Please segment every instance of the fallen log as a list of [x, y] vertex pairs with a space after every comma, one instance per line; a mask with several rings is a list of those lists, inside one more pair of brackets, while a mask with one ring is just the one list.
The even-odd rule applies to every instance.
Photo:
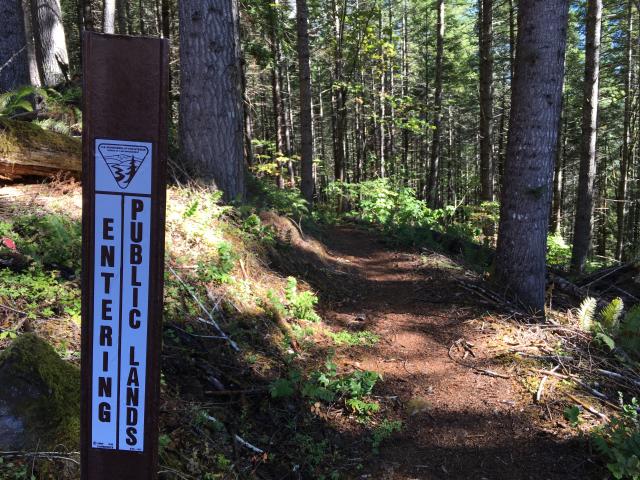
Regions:
[[47, 177], [62, 171], [68, 172], [78, 177], [81, 171], [81, 142], [77, 139], [66, 135], [43, 129], [37, 125], [28, 122], [12, 120], [0, 117], [0, 180], [17, 180], [29, 176]]

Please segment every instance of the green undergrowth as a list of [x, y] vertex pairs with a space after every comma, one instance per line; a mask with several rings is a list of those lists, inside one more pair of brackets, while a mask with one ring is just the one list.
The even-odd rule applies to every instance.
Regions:
[[79, 284], [81, 237], [80, 222], [60, 214], [49, 213], [41, 215], [13, 215], [10, 220], [0, 221], [0, 237], [2, 241], [0, 248], [0, 258], [9, 263], [12, 268], [0, 268], [0, 303], [5, 306], [5, 324], [0, 323], [0, 339], [14, 337], [13, 325], [25, 319], [43, 321], [49, 318], [59, 318], [71, 320], [76, 323], [80, 323], [80, 299]]
[[[373, 395], [382, 379], [378, 373], [341, 366], [339, 359], [354, 348], [373, 348], [379, 336], [367, 331], [334, 330], [320, 315], [318, 294], [300, 279], [271, 270], [269, 254], [276, 241], [274, 232], [260, 221], [260, 209], [276, 210], [292, 219], [303, 212], [302, 204], [278, 193], [264, 194], [248, 203], [231, 207], [222, 205], [219, 192], [192, 186], [168, 189], [166, 224], [166, 260], [164, 298], [162, 396], [165, 407], [161, 416], [161, 464], [195, 478], [239, 478], [256, 468], [256, 458], [261, 467], [280, 476], [295, 469], [304, 478], [344, 478], [351, 472], [348, 460], [358, 448], [367, 455], [384, 447], [384, 440], [397, 429], [388, 426], [383, 402]], [[80, 357], [72, 350], [79, 345], [80, 302], [79, 292], [81, 231], [76, 212], [44, 209], [36, 214], [18, 211], [0, 222], [0, 238], [9, 239], [0, 250], [3, 256], [19, 254], [25, 263], [17, 271], [0, 267], [0, 303], [13, 309], [0, 323], [0, 351], [25, 337], [25, 316], [31, 328], [68, 359]], [[228, 395], [214, 398], [207, 393], [221, 388], [234, 392], [252, 392], [247, 396]], [[266, 452], [262, 456], [236, 443], [235, 434]], [[11, 462], [15, 478], [21, 478], [23, 462]], [[355, 445], [344, 436], [345, 431], [359, 438]], [[304, 231], [322, 228], [311, 224]], [[302, 222], [313, 222], [311, 216]]]

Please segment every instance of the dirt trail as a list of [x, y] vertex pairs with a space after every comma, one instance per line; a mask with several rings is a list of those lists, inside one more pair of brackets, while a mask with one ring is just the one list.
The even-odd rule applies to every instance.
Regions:
[[[435, 254], [422, 256], [389, 250], [379, 239], [356, 227], [340, 227], [330, 233], [328, 245], [337, 262], [355, 271], [361, 278], [351, 296], [328, 306], [323, 313], [329, 323], [338, 327], [352, 327], [356, 321], [380, 336], [381, 340], [374, 348], [359, 349], [341, 359], [344, 363], [383, 373], [384, 380], [377, 394], [387, 398], [385, 405], [392, 405], [385, 414], [403, 420], [404, 429], [385, 443], [380, 453], [364, 468], [370, 474], [361, 478], [410, 479], [569, 479], [600, 478], [584, 444], [572, 439], [574, 433], [563, 423], [561, 410], [554, 413], [532, 401], [532, 396], [514, 377], [509, 368], [493, 358], [487, 346], [495, 335], [482, 319], [490, 307], [468, 293], [455, 280], [466, 275], [465, 270], [446, 257]], [[462, 337], [471, 345], [476, 358], [467, 357], [474, 365], [510, 377], [502, 378], [482, 374], [453, 360], [448, 353], [452, 344]], [[456, 361], [463, 355], [455, 353]]]

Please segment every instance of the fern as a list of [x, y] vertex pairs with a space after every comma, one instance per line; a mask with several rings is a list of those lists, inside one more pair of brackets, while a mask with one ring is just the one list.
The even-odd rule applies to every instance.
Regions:
[[611, 335], [615, 335], [618, 330], [621, 316], [623, 312], [624, 306], [622, 299], [618, 297], [612, 300], [607, 306], [603, 308], [599, 315], [599, 321], [605, 332]]
[[29, 112], [33, 111], [32, 96], [39, 95], [45, 98], [47, 97], [46, 92], [42, 89], [31, 86], [26, 86], [16, 90], [7, 92], [0, 95], [0, 116], [11, 116], [21, 112], [22, 111]]
[[287, 311], [289, 316], [297, 319], [317, 322], [321, 320], [320, 316], [315, 312], [315, 307], [318, 302], [318, 297], [311, 292], [306, 291], [302, 292], [298, 292], [297, 287], [297, 280], [293, 277], [288, 277], [286, 286], [285, 287], [285, 296], [287, 303]]
[[595, 449], [607, 462], [607, 468], [615, 479], [640, 479], [640, 420], [638, 414], [639, 405], [636, 398], [632, 398], [630, 403], [626, 404], [622, 402], [622, 395], [620, 393], [622, 411], [612, 418], [608, 424], [596, 431], [592, 438]]
[[70, 135], [71, 129], [67, 124], [59, 120], [51, 118], [40, 120], [34, 120], [32, 123], [36, 124], [42, 128], [48, 130], [67, 135]]
[[628, 353], [637, 357], [640, 356], [640, 305], [634, 305], [626, 314], [620, 325], [619, 332], [617, 340], [624, 350]]
[[581, 304], [579, 309], [577, 313], [581, 328], [585, 331], [591, 331], [593, 327], [593, 321], [597, 304], [597, 300], [592, 297], [587, 297]]

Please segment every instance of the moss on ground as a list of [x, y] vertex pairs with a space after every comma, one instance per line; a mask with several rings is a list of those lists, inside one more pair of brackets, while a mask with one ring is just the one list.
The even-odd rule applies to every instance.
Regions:
[[39, 449], [51, 448], [61, 444], [74, 449], [79, 445], [80, 375], [79, 369], [61, 359], [49, 344], [34, 334], [27, 333], [18, 337], [9, 348], [0, 353], [0, 384], [7, 387], [25, 385], [29, 385], [42, 392], [42, 395], [33, 395], [13, 405], [16, 410], [15, 414], [25, 419], [25, 423], [29, 434], [38, 436], [40, 443]]

